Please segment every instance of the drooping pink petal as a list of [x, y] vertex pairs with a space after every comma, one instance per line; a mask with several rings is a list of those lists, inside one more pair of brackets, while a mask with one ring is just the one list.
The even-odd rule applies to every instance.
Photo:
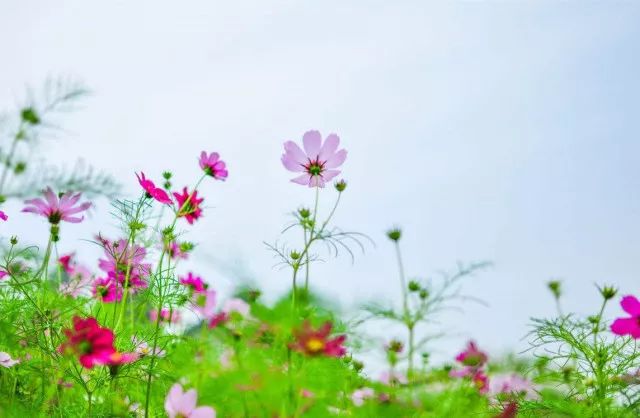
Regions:
[[626, 295], [628, 296], [623, 297], [621, 301], [621, 306], [623, 310], [633, 316], [640, 317], [640, 301], [635, 297], [631, 295]]
[[313, 177], [308, 174], [304, 174], [290, 180], [293, 182], [302, 185], [309, 185], [312, 178]]
[[296, 160], [289, 154], [283, 154], [281, 158], [281, 161], [284, 167], [288, 170], [294, 172], [301, 172], [305, 170], [304, 166], [301, 164]]
[[325, 182], [327, 182], [331, 180], [340, 174], [342, 172], [339, 170], [326, 170], [322, 173], [322, 177]]
[[216, 418], [216, 413], [214, 409], [210, 407], [206, 406], [202, 406], [193, 410], [193, 411], [189, 417], [190, 418]]
[[191, 413], [195, 409], [197, 402], [197, 391], [194, 389], [190, 389], [184, 393], [181, 399], [180, 406], [182, 412], [187, 413]]

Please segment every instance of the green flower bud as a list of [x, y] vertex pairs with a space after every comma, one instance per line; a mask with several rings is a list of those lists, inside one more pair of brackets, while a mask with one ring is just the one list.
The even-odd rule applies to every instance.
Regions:
[[339, 193], [343, 192], [346, 189], [347, 185], [346, 181], [342, 179], [333, 184], [335, 188]]
[[547, 286], [557, 300], [561, 295], [561, 282], [558, 280], [552, 280], [547, 283]]
[[400, 239], [402, 234], [401, 229], [396, 227], [388, 231], [387, 230], [387, 234], [388, 238], [395, 242], [398, 242]]
[[21, 113], [21, 117], [23, 121], [24, 122], [32, 125], [36, 125], [40, 123], [40, 119], [35, 109], [34, 109], [30, 107], [22, 109]]
[[412, 280], [408, 283], [408, 287], [409, 291], [414, 292], [416, 292], [420, 290], [421, 289], [420, 285], [417, 281], [413, 280]]
[[605, 286], [601, 288], [600, 287], [598, 288], [602, 296], [605, 300], [609, 300], [615, 297], [617, 293], [617, 289], [612, 286]]

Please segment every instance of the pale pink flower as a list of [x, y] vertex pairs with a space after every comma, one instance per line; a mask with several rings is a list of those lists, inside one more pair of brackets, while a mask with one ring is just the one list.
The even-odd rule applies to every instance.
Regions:
[[[162, 308], [160, 312], [160, 319], [159, 319], [161, 323], [178, 323], [181, 318], [179, 311], [174, 311], [176, 310], [171, 311], [166, 308]], [[153, 309], [149, 311], [149, 317], [150, 321], [155, 323], [158, 319], [158, 313], [157, 309]]]
[[391, 371], [385, 371], [380, 374], [378, 380], [385, 385], [400, 384], [405, 384], [408, 382], [407, 378], [405, 374], [397, 371], [389, 372]]
[[513, 373], [514, 374], [492, 376], [489, 386], [489, 392], [495, 395], [504, 393], [505, 394], [510, 394], [523, 395], [528, 399], [535, 399], [537, 395], [536, 389], [534, 383], [528, 379], [520, 375]]
[[60, 284], [59, 290], [63, 294], [76, 298], [80, 296], [88, 296], [92, 287], [93, 275], [87, 267], [79, 264], [73, 264], [68, 271], [68, 280]]
[[134, 352], [138, 354], [141, 357], [145, 356], [154, 355], [158, 357], [164, 357], [166, 353], [160, 347], [156, 347], [155, 350], [145, 341], [134, 336], [132, 336], [131, 339], [134, 346]]
[[281, 159], [282, 163], [287, 170], [294, 172], [303, 173], [290, 181], [311, 187], [324, 187], [326, 182], [330, 181], [335, 177], [340, 174], [340, 170], [336, 170], [344, 163], [348, 152], [344, 149], [338, 150], [340, 140], [336, 134], [330, 134], [323, 143], [320, 132], [313, 130], [305, 133], [303, 137], [303, 142], [304, 152], [294, 141], [288, 141], [284, 143], [285, 152]]
[[216, 413], [214, 409], [208, 406], [204, 406], [196, 407], [197, 403], [197, 392], [194, 388], [184, 392], [182, 387], [179, 383], [175, 383], [170, 389], [165, 401], [165, 410], [170, 418], [216, 418]]
[[374, 389], [368, 387], [364, 387], [356, 390], [351, 394], [351, 399], [354, 405], [358, 407], [362, 406], [367, 399], [372, 399], [375, 397], [375, 393]]
[[44, 199], [38, 198], [25, 201], [25, 204], [30, 205], [25, 207], [22, 211], [32, 213], [46, 217], [51, 224], [55, 225], [62, 221], [73, 223], [80, 223], [84, 218], [84, 216], [73, 216], [88, 209], [92, 204], [87, 202], [77, 205], [82, 193], [73, 194], [69, 192], [62, 194], [60, 198], [48, 187], [44, 192]]
[[234, 312], [244, 317], [248, 317], [250, 312], [250, 305], [243, 300], [239, 298], [232, 298], [225, 301], [222, 307], [221, 311], [225, 313], [230, 315]]
[[217, 152], [213, 152], [208, 155], [205, 151], [202, 151], [200, 156], [199, 163], [200, 167], [206, 174], [216, 179], [224, 181], [228, 176], [228, 171], [227, 171], [225, 162], [221, 160], [219, 155]]
[[204, 292], [194, 293], [192, 299], [192, 303], [194, 310], [205, 318], [209, 318], [215, 313], [214, 309], [216, 304], [216, 292], [213, 290], [207, 290]]
[[20, 362], [19, 360], [13, 359], [11, 357], [8, 353], [4, 352], [0, 352], [0, 366], [7, 368], [9, 368]]

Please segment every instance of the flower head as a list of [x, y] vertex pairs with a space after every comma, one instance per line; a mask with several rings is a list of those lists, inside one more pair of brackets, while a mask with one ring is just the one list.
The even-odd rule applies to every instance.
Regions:
[[456, 360], [466, 366], [475, 367], [479, 367], [483, 366], [486, 362], [488, 358], [486, 354], [478, 349], [476, 343], [473, 341], [469, 341], [465, 350], [456, 356]]
[[304, 321], [302, 328], [294, 331], [294, 336], [296, 340], [291, 346], [291, 348], [310, 356], [324, 355], [331, 357], [342, 357], [346, 352], [346, 348], [343, 346], [346, 336], [342, 335], [329, 340], [329, 335], [331, 334], [332, 326], [331, 322], [327, 321], [318, 329], [314, 330], [309, 322]]
[[201, 293], [206, 291], [207, 286], [204, 282], [199, 276], [195, 276], [192, 272], [189, 272], [187, 276], [179, 277], [179, 282], [189, 288], [191, 293]]
[[114, 346], [114, 334], [110, 329], [101, 327], [95, 318], [91, 317], [83, 319], [76, 316], [73, 319], [73, 328], [64, 330], [67, 340], [57, 349], [62, 353], [72, 353], [77, 355], [82, 366], [88, 368], [92, 368], [97, 365], [117, 365], [135, 360], [134, 356], [128, 353], [118, 353]]
[[340, 140], [336, 134], [330, 134], [323, 143], [320, 132], [313, 130], [305, 133], [302, 138], [304, 151], [293, 141], [288, 141], [284, 143], [285, 152], [282, 156], [281, 161], [286, 169], [293, 172], [303, 173], [290, 181], [311, 187], [324, 187], [325, 183], [331, 180], [341, 173], [336, 169], [344, 163], [348, 152], [344, 149], [338, 150]]
[[216, 418], [216, 413], [214, 409], [208, 406], [204, 406], [196, 407], [197, 403], [197, 392], [195, 389], [191, 389], [185, 392], [180, 384], [176, 382], [170, 389], [165, 400], [165, 410], [169, 417], [170, 418]]
[[4, 211], [0, 210], [0, 219], [4, 220], [2, 221], [7, 221], [8, 219], [8, 217]]
[[166, 308], [162, 308], [160, 311], [160, 316], [158, 319], [158, 313], [157, 309], [153, 309], [149, 311], [149, 319], [151, 322], [155, 322], [159, 320], [162, 323], [177, 323], [181, 320], [179, 311], [170, 310]]
[[614, 334], [621, 335], [629, 335], [635, 339], [640, 339], [640, 302], [636, 297], [630, 295], [624, 296], [621, 301], [621, 306], [624, 311], [630, 315], [628, 318], [619, 318], [614, 321], [611, 326], [611, 330]]
[[165, 246], [165, 250], [171, 259], [175, 260], [180, 259], [187, 259], [189, 252], [190, 248], [192, 245], [188, 243], [180, 244], [176, 241], [172, 241]]
[[179, 209], [178, 216], [180, 217], [184, 217], [190, 225], [201, 216], [202, 212], [200, 205], [203, 202], [204, 198], [197, 199], [197, 190], [195, 190], [190, 194], [184, 186], [182, 194], [175, 192], [173, 194], [177, 201]]
[[60, 221], [64, 221], [72, 223], [80, 223], [84, 218], [84, 216], [74, 216], [86, 210], [91, 206], [91, 202], [85, 202], [81, 204], [77, 205], [81, 197], [81, 193], [73, 194], [69, 192], [63, 194], [59, 197], [48, 187], [44, 192], [44, 199], [38, 198], [25, 201], [26, 207], [21, 211], [32, 213], [46, 217], [52, 225], [57, 225]]
[[122, 299], [122, 288], [117, 281], [113, 276], [109, 276], [105, 278], [98, 278], [94, 280], [92, 290], [93, 296], [105, 303], [117, 302]]
[[203, 292], [194, 293], [192, 299], [192, 303], [194, 310], [205, 318], [210, 318], [214, 314], [214, 310], [216, 303], [216, 297], [217, 293], [213, 290], [206, 290]]
[[354, 405], [358, 407], [362, 406], [367, 399], [372, 399], [375, 397], [375, 393], [374, 389], [368, 387], [364, 387], [356, 390], [351, 394], [351, 399]]
[[20, 362], [19, 360], [13, 359], [11, 357], [8, 353], [4, 352], [0, 352], [0, 366], [7, 368], [9, 368]]
[[115, 279], [124, 287], [128, 287], [133, 291], [139, 288], [143, 288], [147, 287], [147, 283], [145, 279], [150, 273], [151, 265], [143, 262], [147, 254], [145, 248], [131, 243], [124, 239], [112, 242], [102, 238], [106, 259], [99, 259], [99, 268]]
[[166, 191], [161, 188], [156, 187], [154, 183], [150, 180], [146, 178], [144, 173], [142, 171], [139, 176], [136, 172], [139, 183], [144, 190], [148, 197], [152, 198], [156, 200], [161, 203], [170, 205], [173, 203], [170, 198]]
[[228, 171], [227, 171], [225, 162], [221, 160], [219, 155], [216, 151], [209, 154], [202, 150], [200, 157], [199, 164], [202, 170], [208, 175], [216, 179], [224, 181], [228, 176]]
[[528, 399], [533, 399], [537, 397], [537, 394], [533, 382], [520, 375], [513, 373], [514, 374], [492, 376], [489, 387], [491, 394], [509, 394], [522, 395]]
[[132, 336], [132, 343], [134, 344], [135, 350], [134, 348], [135, 353], [142, 357], [152, 355], [159, 357], [164, 357], [166, 352], [159, 347], [156, 347], [155, 350], [145, 341], [134, 336]]

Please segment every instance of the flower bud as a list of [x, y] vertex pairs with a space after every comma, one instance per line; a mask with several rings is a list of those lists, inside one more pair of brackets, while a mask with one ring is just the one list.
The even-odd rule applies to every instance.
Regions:
[[35, 109], [34, 109], [30, 107], [22, 109], [21, 114], [21, 118], [23, 122], [33, 125], [35, 125], [39, 124], [41, 120], [40, 119]]
[[172, 177], [172, 173], [168, 171], [166, 171], [162, 173], [163, 178], [166, 180], [170, 180]]
[[339, 192], [341, 193], [342, 192], [346, 189], [347, 185], [346, 181], [343, 178], [335, 183], [334, 184], [335, 189]]
[[421, 289], [419, 293], [419, 295], [420, 299], [424, 300], [428, 298], [429, 296], [429, 292], [425, 289]]
[[601, 288], [600, 287], [598, 288], [602, 296], [605, 300], [609, 300], [615, 297], [617, 293], [617, 289], [612, 286], [605, 286]]
[[401, 229], [396, 227], [388, 231], [387, 230], [387, 234], [388, 238], [395, 242], [397, 242], [400, 240], [402, 233], [401, 234]]
[[416, 292], [420, 290], [421, 289], [420, 285], [417, 281], [413, 280], [412, 280], [408, 283], [408, 287], [409, 291], [414, 292]]
[[294, 250], [292, 252], [291, 250], [290, 256], [292, 260], [298, 260], [300, 257], [300, 253]]
[[14, 168], [14, 172], [16, 175], [21, 174], [26, 170], [26, 162], [24, 162], [20, 161], [22, 162], [17, 162]]
[[552, 293], [556, 299], [559, 299], [561, 295], [561, 282], [558, 280], [552, 280], [547, 283], [547, 286]]
[[11, 246], [12, 245], [17, 245], [18, 241], [18, 240], [17, 236], [12, 236], [10, 239]]
[[298, 214], [302, 219], [306, 219], [310, 217], [310, 210], [306, 208], [302, 208], [298, 209]]

